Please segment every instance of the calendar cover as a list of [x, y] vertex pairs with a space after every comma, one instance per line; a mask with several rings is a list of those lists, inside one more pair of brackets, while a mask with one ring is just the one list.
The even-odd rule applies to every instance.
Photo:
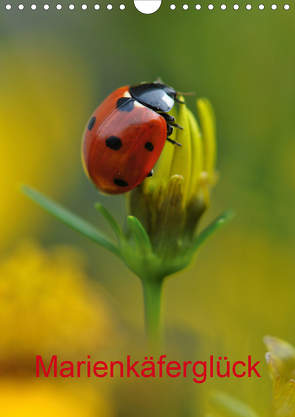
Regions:
[[295, 336], [294, 332], [295, 172], [295, 100], [294, 5], [280, 0], [191, 1], [167, 0], [2, 0], [0, 16], [0, 134], [2, 162], [0, 166], [1, 201], [0, 210], [0, 407], [2, 416], [139, 417], [295, 417]]

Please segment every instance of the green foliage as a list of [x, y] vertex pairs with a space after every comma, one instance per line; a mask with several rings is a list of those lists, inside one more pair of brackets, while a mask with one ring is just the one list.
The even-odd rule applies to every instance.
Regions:
[[194, 254], [205, 241], [231, 219], [233, 215], [233, 211], [227, 211], [213, 222], [209, 227], [194, 240], [190, 249], [186, 251], [180, 250], [178, 254], [173, 253], [170, 257], [166, 255], [163, 257], [155, 252], [149, 237], [145, 229], [139, 220], [134, 216], [127, 216], [127, 223], [130, 231], [125, 235], [115, 220], [103, 205], [99, 204], [95, 205], [96, 210], [103, 216], [117, 237], [118, 247], [113, 243], [100, 231], [94, 226], [62, 206], [35, 190], [23, 184], [21, 191], [28, 197], [58, 219], [81, 234], [118, 256], [132, 272], [141, 279], [143, 286], [145, 302], [146, 319], [147, 331], [149, 335], [150, 346], [152, 349], [156, 348], [161, 337], [160, 330], [161, 290], [163, 280], [167, 276], [181, 270], [189, 265]]
[[153, 280], [158, 278], [162, 280], [166, 276], [178, 271], [189, 264], [193, 255], [208, 238], [214, 234], [230, 220], [233, 216], [233, 211], [229, 210], [225, 212], [220, 216], [210, 225], [195, 239], [189, 252], [186, 256], [181, 252], [179, 256], [173, 259], [161, 259], [154, 251], [149, 237], [140, 221], [135, 216], [127, 216], [127, 221], [131, 234], [125, 235], [115, 220], [103, 205], [97, 203], [95, 207], [107, 222], [116, 235], [118, 240], [118, 247], [113, 243], [99, 230], [96, 227], [37, 191], [23, 184], [21, 191], [28, 197], [58, 219], [73, 229], [118, 256], [136, 275], [142, 279], [147, 279], [147, 271], [152, 274], [148, 277]]
[[215, 391], [210, 399], [211, 405], [220, 413], [222, 417], [259, 417], [250, 407], [241, 401], [223, 392]]

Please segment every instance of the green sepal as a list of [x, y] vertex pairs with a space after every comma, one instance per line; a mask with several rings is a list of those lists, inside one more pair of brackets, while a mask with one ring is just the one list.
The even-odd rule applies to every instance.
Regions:
[[61, 221], [81, 234], [105, 248], [120, 257], [118, 248], [105, 237], [103, 235], [97, 228], [62, 206], [44, 195], [33, 189], [25, 185], [21, 185], [21, 190], [24, 194], [52, 215]]
[[127, 222], [133, 236], [135, 245], [141, 252], [146, 253], [151, 253], [152, 251], [152, 246], [149, 238], [144, 228], [141, 223], [136, 217], [132, 216], [128, 216], [127, 218]]
[[113, 231], [116, 235], [119, 241], [125, 239], [125, 236], [124, 236], [122, 231], [115, 219], [113, 217], [104, 206], [100, 203], [96, 203], [95, 205], [95, 209], [102, 215], [109, 225]]
[[197, 236], [193, 242], [192, 247], [192, 252], [194, 252], [210, 237], [229, 222], [235, 215], [235, 211], [231, 209], [227, 210], [218, 217], [202, 232]]

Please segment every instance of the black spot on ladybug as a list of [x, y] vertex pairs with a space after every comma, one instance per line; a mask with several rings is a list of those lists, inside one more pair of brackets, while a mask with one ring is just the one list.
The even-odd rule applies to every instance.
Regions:
[[93, 116], [90, 120], [87, 127], [89, 131], [91, 131], [95, 123], [96, 119], [97, 118]]
[[129, 97], [122, 97], [117, 100], [116, 107], [117, 108], [121, 111], [127, 112], [131, 112], [133, 110], [134, 106], [134, 100]]
[[155, 174], [154, 173], [153, 169], [152, 169], [147, 176], [147, 177], [151, 177]]
[[145, 145], [145, 149], [146, 149], [151, 152], [152, 150], [153, 152], [154, 147], [152, 143], [150, 142], [146, 142]]
[[116, 185], [121, 187], [125, 187], [128, 186], [128, 183], [125, 181], [121, 179], [114, 179], [115, 186]]
[[107, 138], [105, 142], [107, 147], [108, 147], [113, 150], [118, 150], [122, 147], [122, 143], [121, 139], [115, 136], [111, 136]]

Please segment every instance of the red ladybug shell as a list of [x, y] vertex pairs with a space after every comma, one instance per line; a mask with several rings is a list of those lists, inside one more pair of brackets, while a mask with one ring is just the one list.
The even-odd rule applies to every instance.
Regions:
[[112, 194], [120, 194], [131, 190], [143, 181], [151, 171], [158, 159], [164, 147], [167, 135], [167, 127], [165, 119], [153, 110], [141, 104], [136, 100], [132, 100], [127, 104], [120, 107], [120, 103], [128, 100], [130, 97], [128, 85], [116, 90], [106, 98], [100, 106], [95, 110], [85, 131], [82, 149], [85, 170], [98, 189], [105, 193]]

